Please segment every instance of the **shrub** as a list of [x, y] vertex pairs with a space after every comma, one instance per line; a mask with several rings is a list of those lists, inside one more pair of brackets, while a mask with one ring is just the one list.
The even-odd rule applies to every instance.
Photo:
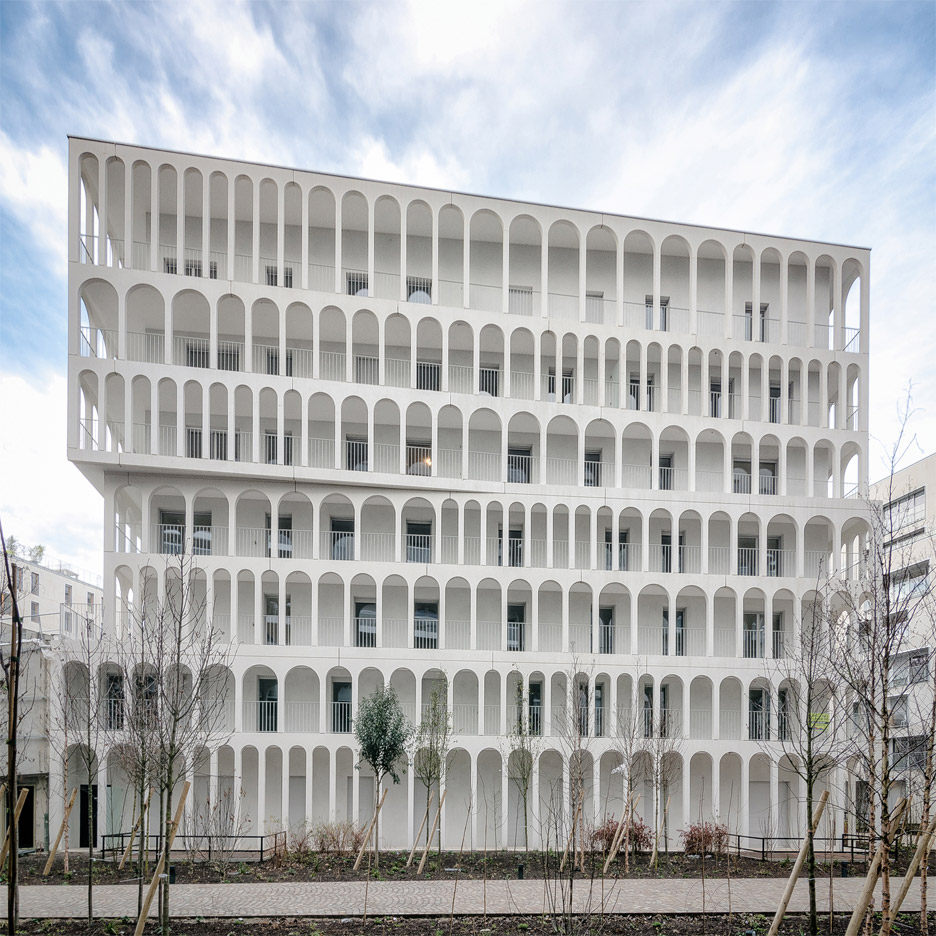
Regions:
[[635, 853], [650, 851], [653, 845], [653, 833], [650, 827], [637, 816], [635, 816], [631, 819], [629, 834], [631, 850]]
[[612, 815], [602, 825], [598, 826], [592, 830], [590, 838], [590, 846], [592, 850], [605, 851], [609, 851], [612, 845], [614, 837], [617, 831], [618, 822]]
[[728, 838], [727, 826], [714, 822], [699, 822], [691, 825], [680, 833], [685, 854], [706, 854], [723, 855], [727, 852]]
[[312, 847], [317, 851], [325, 853], [350, 853], [358, 851], [364, 839], [365, 829], [356, 825], [349, 820], [339, 822], [329, 822], [316, 824], [311, 831], [311, 837]]

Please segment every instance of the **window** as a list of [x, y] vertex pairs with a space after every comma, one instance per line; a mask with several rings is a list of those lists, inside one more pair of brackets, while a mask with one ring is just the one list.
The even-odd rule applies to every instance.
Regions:
[[507, 650], [521, 652], [525, 650], [525, 604], [507, 604]]
[[927, 740], [926, 735], [892, 738], [892, 749], [894, 760], [894, 769], [899, 772], [909, 770], [921, 770], [925, 769]]
[[891, 577], [889, 598], [893, 611], [898, 614], [906, 614], [912, 609], [912, 605], [919, 600], [925, 593], [929, 583], [928, 568], [928, 561], [925, 560], [894, 573]]
[[366, 297], [369, 295], [368, 288], [368, 273], [361, 271], [346, 271], [346, 284], [347, 294], [353, 296]]
[[95, 603], [94, 598], [94, 594], [90, 592], [86, 592], [86, 602], [89, 607], [92, 607]]
[[268, 430], [264, 432], [264, 459], [266, 464], [277, 464], [277, 458], [278, 438], [276, 432]]
[[599, 607], [599, 653], [613, 653], [615, 641], [614, 607]]
[[226, 430], [210, 429], [210, 458], [218, 460], [227, 460], [227, 434]]
[[355, 645], [359, 647], [376, 647], [376, 606], [375, 602], [359, 601], [355, 603]]
[[762, 495], [776, 495], [778, 492], [777, 477], [777, 466], [775, 462], [766, 462], [762, 461], [759, 465], [759, 493]]
[[275, 732], [277, 728], [277, 715], [278, 693], [277, 681], [276, 678], [258, 677], [257, 688], [257, 700], [258, 714], [256, 730], [263, 732]]
[[423, 361], [417, 360], [416, 383], [417, 389], [421, 390], [440, 391], [441, 387], [441, 364], [437, 362]]
[[175, 274], [178, 272], [177, 267], [177, 260], [173, 257], [164, 257], [163, 260], [164, 272], [170, 274]]
[[928, 647], [903, 653], [895, 655], [891, 662], [891, 683], [895, 686], [910, 685], [927, 681], [929, 677], [929, 662], [930, 652]]
[[279, 642], [279, 603], [277, 595], [269, 594], [263, 595], [264, 603], [264, 644], [276, 646]]
[[346, 449], [346, 469], [354, 471], [368, 471], [368, 443], [366, 439], [351, 437], [347, 437], [345, 445]]
[[[685, 624], [685, 608], [677, 608], [675, 622], [675, 655], [682, 656], [686, 655]], [[669, 655], [669, 610], [668, 606], [664, 606], [662, 610], [662, 655]]]
[[331, 559], [336, 560], [354, 560], [354, 523], [353, 519], [332, 518], [330, 530], [331, 536]]
[[531, 483], [532, 453], [532, 447], [509, 447], [508, 451], [507, 466], [507, 482], [512, 483], [521, 483], [526, 484]]
[[350, 682], [334, 682], [332, 686], [332, 731], [336, 733], [350, 733], [352, 725], [351, 701], [352, 687]]
[[278, 279], [278, 271], [276, 265], [265, 265], [266, 285], [271, 286], [276, 286]]
[[418, 649], [438, 649], [438, 602], [415, 602], [414, 607], [414, 647]]
[[407, 295], [407, 301], [416, 303], [429, 304], [431, 303], [432, 282], [431, 278], [417, 276], [407, 275], [406, 279]]
[[[279, 558], [291, 558], [293, 554], [293, 542], [292, 519], [291, 515], [279, 515], [278, 520], [278, 536], [277, 553]], [[265, 516], [266, 550], [266, 555], [271, 556], [271, 516], [268, 512]]]
[[223, 370], [240, 371], [240, 347], [239, 343], [230, 341], [219, 341], [218, 346], [218, 369]]
[[104, 701], [105, 709], [105, 727], [110, 730], [122, 730], [124, 726], [124, 690], [122, 674], [118, 673], [108, 672], [106, 676]]
[[431, 563], [432, 530], [431, 523], [407, 521], [406, 528], [406, 562]]
[[508, 532], [508, 541], [506, 557], [506, 563], [503, 548], [503, 528], [498, 528], [498, 565], [507, 565], [513, 567], [521, 567], [523, 564], [523, 533], [521, 528], [510, 528]]
[[566, 369], [562, 371], [561, 384], [561, 395], [557, 398], [557, 388], [556, 373], [554, 368], [550, 368], [547, 377], [547, 402], [556, 402], [571, 403], [573, 396], [573, 373], [572, 369]]
[[769, 740], [770, 734], [770, 698], [767, 689], [751, 689], [749, 693], [749, 740]]
[[202, 458], [202, 429], [199, 427], [186, 427], [185, 434], [186, 457], [191, 458]]
[[759, 320], [756, 326], [753, 320], [753, 303], [745, 303], [745, 340], [752, 340], [763, 341], [767, 340], [767, 328], [769, 303], [761, 303]]
[[31, 585], [30, 590], [32, 594], [39, 594], [39, 574], [36, 572], [31, 572]]
[[64, 592], [65, 596], [64, 603], [69, 606], [72, 604], [72, 586], [66, 583]]
[[33, 623], [40, 623], [39, 603], [32, 600], [30, 608], [30, 616]]
[[612, 540], [612, 531], [609, 529], [605, 529], [605, 566], [606, 570], [612, 570], [616, 569], [622, 571], [628, 571], [628, 552], [629, 530], [619, 530], [618, 536], [617, 567], [614, 564], [615, 559]]
[[770, 384], [769, 393], [769, 421], [772, 423], [779, 423], [781, 411], [781, 389], [779, 385]]
[[748, 461], [742, 461], [736, 460], [733, 464], [733, 492], [737, 494], [751, 494], [751, 463]]
[[[767, 537], [766, 566], [766, 575], [776, 577], [784, 574], [782, 558], [782, 538], [777, 536]], [[786, 574], [790, 574], [792, 570], [787, 570]]]
[[925, 488], [921, 488], [915, 491], [891, 501], [883, 509], [883, 523], [885, 535], [899, 531], [911, 525], [922, 525], [925, 519]]
[[489, 395], [495, 397], [499, 396], [499, 380], [500, 372], [498, 367], [494, 366], [479, 366], [479, 393]]
[[743, 629], [744, 657], [750, 659], [765, 658], [765, 625], [764, 616], [761, 612], [752, 613], [743, 613]]
[[673, 490], [673, 454], [659, 454], [659, 488], [662, 490]]
[[602, 463], [601, 458], [602, 454], [600, 450], [585, 451], [584, 464], [584, 486], [593, 487], [598, 487], [602, 486]]

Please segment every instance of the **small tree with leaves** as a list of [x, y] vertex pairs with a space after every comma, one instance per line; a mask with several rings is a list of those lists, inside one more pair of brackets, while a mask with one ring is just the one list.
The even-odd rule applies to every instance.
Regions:
[[[427, 808], [434, 788], [439, 787], [440, 793], [444, 784], [447, 761], [452, 735], [452, 721], [447, 702], [447, 682], [434, 687], [430, 693], [429, 701], [424, 707], [420, 721], [412, 736], [411, 750], [414, 773], [425, 788]], [[429, 848], [430, 823], [426, 823], [426, 847]], [[439, 836], [439, 852], [441, 855], [441, 830]]]
[[378, 687], [375, 692], [361, 700], [354, 723], [354, 734], [359, 747], [360, 759], [357, 765], [358, 770], [364, 762], [371, 767], [375, 777], [375, 800], [374, 845], [375, 867], [379, 867], [379, 815], [377, 811], [379, 805], [381, 785], [388, 775], [395, 785], [400, 782], [400, 775], [405, 771], [407, 744], [412, 734], [412, 728], [405, 716], [393, 688]]

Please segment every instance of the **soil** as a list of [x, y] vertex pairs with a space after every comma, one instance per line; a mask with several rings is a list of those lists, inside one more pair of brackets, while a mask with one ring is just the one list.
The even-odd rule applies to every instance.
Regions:
[[[410, 867], [406, 867], [408, 852], [381, 852], [379, 868], [368, 868], [367, 855], [358, 871], [353, 870], [355, 855], [311, 852], [259, 862], [208, 863], [181, 856], [173, 859], [176, 883], [253, 883], [279, 881], [303, 882], [308, 881], [323, 882], [365, 880], [369, 872], [372, 880], [452, 880], [457, 870], [461, 879], [516, 879], [521, 862], [526, 879], [543, 878], [544, 856], [542, 852], [498, 852], [442, 853], [441, 859], [434, 853], [429, 857], [422, 876], [417, 878], [418, 854]], [[699, 878], [704, 873], [707, 878], [725, 878], [730, 871], [732, 877], [788, 877], [793, 866], [790, 858], [768, 861], [742, 856], [706, 858], [673, 853], [659, 856], [658, 868], [650, 868], [650, 855], [642, 854], [630, 860], [628, 878]], [[87, 880], [87, 855], [72, 853], [69, 859], [70, 875], [64, 876], [62, 859], [59, 855], [48, 877], [42, 877], [46, 856], [39, 854], [22, 857], [20, 861], [20, 884], [81, 884]], [[113, 862], [94, 860], [94, 874], [96, 883], [137, 883], [137, 870], [129, 865], [121, 872]], [[586, 876], [601, 876], [603, 855], [586, 856]], [[619, 856], [608, 869], [608, 878], [624, 877], [624, 860]], [[865, 862], [857, 860], [846, 868], [851, 875], [865, 875]], [[830, 864], [819, 864], [817, 871], [819, 877], [829, 877]], [[841, 863], [830, 865], [834, 876], [842, 874]], [[549, 862], [554, 875], [557, 857], [550, 853]], [[901, 854], [898, 867], [906, 861]]]
[[[736, 914], [730, 917], [725, 915], [611, 916], [575, 919], [567, 930], [560, 927], [564, 921], [540, 917], [455, 917], [453, 924], [448, 917], [376, 917], [364, 922], [358, 917], [343, 920], [318, 918], [238, 919], [172, 919], [170, 931], [174, 936], [310, 936], [474, 936], [556, 936], [558, 931], [580, 936], [764, 936], [771, 920], [762, 914]], [[91, 926], [85, 921], [55, 920], [23, 920], [18, 936], [130, 936], [133, 931], [133, 920], [96, 920]], [[780, 927], [780, 936], [801, 936], [808, 931], [808, 921], [805, 915], [789, 914]], [[900, 914], [894, 932], [900, 936], [920, 933], [919, 915]], [[820, 933], [843, 936], [848, 923], [848, 914], [835, 915], [831, 929], [828, 916], [822, 915]], [[159, 933], [154, 921], [146, 926], [146, 936]], [[935, 913], [928, 915], [930, 928], [936, 927]]]

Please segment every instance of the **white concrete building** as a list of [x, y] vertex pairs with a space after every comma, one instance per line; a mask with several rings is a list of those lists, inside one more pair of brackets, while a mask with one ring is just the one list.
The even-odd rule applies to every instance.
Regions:
[[[23, 628], [21, 719], [19, 733], [18, 784], [29, 789], [19, 823], [19, 843], [21, 849], [48, 847], [50, 812], [61, 815], [61, 805], [50, 801], [49, 771], [55, 757], [50, 746], [50, 693], [60, 651], [88, 619], [100, 625], [102, 618], [102, 592], [100, 578], [91, 573], [75, 571], [63, 564], [51, 560], [35, 561], [18, 554], [10, 562]], [[8, 655], [12, 633], [12, 603], [5, 589], [0, 608], [0, 643]], [[4, 739], [7, 731], [8, 714], [5, 704], [0, 719]], [[7, 777], [7, 760], [5, 751], [0, 764], [0, 776]], [[6, 814], [4, 810], [0, 818], [0, 837], [5, 831]], [[82, 798], [89, 794], [86, 783], [81, 791]], [[78, 831], [87, 835], [86, 820]]]
[[[801, 820], [795, 776], [769, 756], [761, 739], [777, 730], [765, 660], [781, 654], [821, 561], [849, 570], [865, 527], [860, 499], [867, 482], [869, 250], [526, 203], [74, 138], [69, 155], [69, 456], [105, 496], [105, 611], [119, 627], [147, 576], [156, 584], [165, 571], [164, 553], [193, 552], [214, 621], [239, 647], [232, 677], [231, 742], [194, 775], [196, 800], [242, 779], [254, 828], [369, 815], [373, 781], [357, 770], [351, 727], [356, 704], [380, 683], [392, 685], [414, 719], [434, 686], [446, 679], [455, 729], [443, 826], [444, 842], [458, 846], [470, 796], [472, 841], [511, 846], [518, 841], [518, 799], [504, 766], [503, 742], [521, 680], [543, 741], [533, 781], [533, 812], [567, 772], [558, 732], [572, 681], [588, 687], [588, 815], [621, 814], [622, 789], [614, 738], [622, 711], [663, 712], [680, 739], [669, 824], [676, 831], [699, 802], [741, 831], [796, 830]], [[410, 774], [389, 793], [384, 843], [405, 846], [421, 816], [422, 795]]]

